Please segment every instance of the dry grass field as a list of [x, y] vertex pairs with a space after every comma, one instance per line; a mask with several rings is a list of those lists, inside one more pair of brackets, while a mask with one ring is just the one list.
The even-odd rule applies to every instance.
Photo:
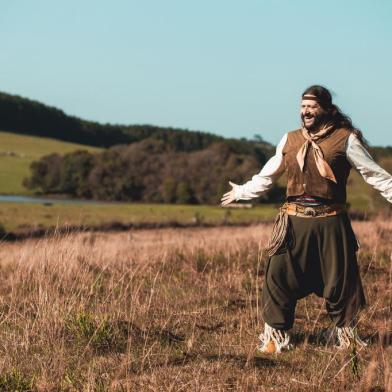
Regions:
[[312, 296], [300, 302], [297, 309], [295, 333], [296, 349], [278, 356], [269, 356], [256, 353], [257, 337], [262, 329], [261, 311], [258, 300], [262, 289], [265, 260], [260, 251], [267, 240], [271, 229], [270, 224], [239, 228], [233, 227], [145, 230], [116, 233], [87, 233], [71, 234], [21, 242], [0, 244], [0, 391], [11, 391], [305, 391], [392, 391], [392, 324], [391, 319], [392, 297], [392, 222], [378, 220], [370, 222], [354, 222], [353, 226], [361, 243], [359, 262], [368, 303], [360, 318], [360, 334], [371, 342], [366, 349], [340, 351], [325, 345], [318, 339], [320, 332], [331, 326], [322, 300]]

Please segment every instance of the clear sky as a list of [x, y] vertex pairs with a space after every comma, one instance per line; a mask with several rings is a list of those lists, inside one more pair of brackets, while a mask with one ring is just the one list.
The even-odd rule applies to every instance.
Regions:
[[372, 145], [392, 145], [392, 0], [331, 0], [327, 1], [283, 0], [110, 0], [70, 0], [64, 1], [42, 0], [0, 0], [0, 90], [38, 100], [83, 118], [103, 122], [171, 126], [211, 132], [226, 136], [250, 138], [256, 134], [273, 143], [277, 143], [283, 133], [299, 126], [299, 97], [309, 84], [324, 84], [335, 93], [335, 102], [350, 115]]

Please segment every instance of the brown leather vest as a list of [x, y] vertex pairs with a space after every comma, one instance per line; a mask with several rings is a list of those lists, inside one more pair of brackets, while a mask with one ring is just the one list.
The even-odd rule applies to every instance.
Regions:
[[298, 196], [306, 193], [306, 194], [332, 200], [337, 203], [346, 203], [346, 186], [351, 167], [346, 157], [346, 144], [351, 131], [344, 129], [337, 129], [318, 142], [326, 160], [332, 169], [338, 183], [336, 183], [321, 176], [316, 165], [313, 153], [313, 149], [310, 145], [306, 157], [303, 172], [301, 171], [296, 158], [298, 151], [305, 141], [300, 129], [288, 133], [288, 138], [283, 150], [284, 163], [287, 176], [287, 197], [292, 196]]

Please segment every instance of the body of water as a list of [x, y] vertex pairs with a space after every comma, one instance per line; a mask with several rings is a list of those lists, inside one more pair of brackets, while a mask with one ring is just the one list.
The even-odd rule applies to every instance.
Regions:
[[92, 200], [65, 199], [60, 199], [40, 197], [27, 196], [13, 195], [0, 195], [0, 202], [7, 202], [24, 203], [47, 204], [118, 204], [115, 202], [108, 202]]

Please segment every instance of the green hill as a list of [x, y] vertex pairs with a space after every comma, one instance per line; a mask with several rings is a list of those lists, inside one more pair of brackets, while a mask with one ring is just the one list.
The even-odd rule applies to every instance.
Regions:
[[23, 178], [30, 175], [29, 167], [31, 163], [45, 155], [55, 152], [62, 154], [78, 150], [87, 150], [91, 152], [98, 152], [103, 150], [99, 148], [72, 143], [60, 141], [48, 138], [22, 135], [20, 135], [8, 132], [0, 131], [0, 194], [32, 194], [32, 192], [25, 189], [22, 185]]

